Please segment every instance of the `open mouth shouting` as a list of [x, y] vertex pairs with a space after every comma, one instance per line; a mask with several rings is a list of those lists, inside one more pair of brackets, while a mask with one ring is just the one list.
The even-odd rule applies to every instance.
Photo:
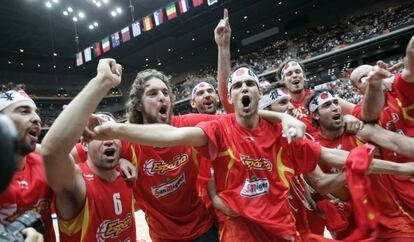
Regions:
[[28, 130], [27, 133], [29, 138], [32, 143], [36, 143], [38, 140], [38, 138], [40, 134], [41, 130], [40, 126], [34, 125], [35, 126], [31, 126]]
[[116, 150], [114, 147], [109, 147], [105, 149], [104, 152], [104, 158], [108, 160], [115, 160], [115, 156]]
[[248, 112], [250, 109], [251, 104], [251, 100], [250, 96], [246, 95], [244, 95], [241, 100], [242, 105], [243, 109], [244, 112]]
[[167, 120], [168, 116], [167, 110], [167, 106], [165, 105], [164, 105], [160, 107], [159, 114], [162, 121], [163, 121]]

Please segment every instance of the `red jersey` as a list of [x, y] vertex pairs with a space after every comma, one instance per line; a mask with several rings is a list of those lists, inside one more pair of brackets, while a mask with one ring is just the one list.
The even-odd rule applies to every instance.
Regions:
[[[262, 119], [258, 127], [252, 130], [241, 127], [237, 122], [234, 114], [214, 121], [201, 123], [197, 126], [203, 129], [209, 140], [208, 145], [199, 148], [200, 152], [211, 160], [218, 194], [230, 208], [261, 230], [265, 231], [264, 237], [277, 239], [283, 236], [291, 236], [296, 234], [295, 221], [288, 200], [289, 182], [293, 176], [314, 170], [320, 155], [320, 146], [307, 140], [296, 141], [289, 145], [286, 139], [282, 137], [282, 129], [280, 125], [275, 126]], [[226, 220], [225, 216], [218, 216], [221, 221]]]
[[11, 182], [6, 190], [0, 194], [0, 218], [1, 223], [6, 225], [11, 223], [26, 211], [31, 210], [35, 211], [41, 214], [43, 222], [45, 226], [45, 241], [55, 241], [55, 235], [52, 223], [51, 212], [51, 207], [53, 192], [48, 186], [41, 157], [37, 154], [31, 153], [26, 156], [26, 163], [24, 169], [16, 172]]
[[76, 143], [75, 148], [77, 152], [77, 157], [74, 157], [76, 163], [82, 163], [86, 162], [87, 158], [87, 154], [83, 148], [82, 143]]
[[[414, 235], [414, 223], [411, 217], [401, 205], [402, 204], [390, 180], [391, 175], [379, 174], [371, 174], [369, 176], [371, 183], [372, 190], [375, 191], [375, 200], [381, 213], [378, 238], [389, 238], [404, 237]], [[362, 146], [363, 144], [356, 136], [344, 133], [343, 135], [334, 140], [328, 140], [319, 135], [315, 137], [316, 141], [320, 143], [323, 146], [330, 148], [334, 148], [349, 151], [356, 147]], [[378, 158], [382, 158], [382, 152], [377, 147], [374, 154]], [[335, 171], [325, 167], [321, 168], [326, 172], [331, 173]]]
[[300, 120], [306, 124], [307, 126], [306, 132], [311, 133], [309, 134], [314, 135], [317, 131], [317, 130], [312, 124], [312, 117], [309, 113], [305, 105], [307, 98], [313, 94], [313, 91], [308, 89], [305, 89], [304, 92], [305, 92], [305, 96], [304, 97], [301, 101], [297, 102], [292, 99], [291, 98], [291, 102], [297, 112], [298, 113], [303, 115], [303, 116]]
[[65, 242], [83, 242], [96, 241], [101, 242], [136, 241], [136, 235], [134, 213], [134, 199], [132, 186], [119, 175], [112, 183], [102, 179], [93, 173], [86, 162], [77, 165], [81, 168], [86, 187], [86, 196], [84, 206], [75, 217], [69, 220], [64, 220], [58, 217], [59, 228], [60, 232], [60, 241]]
[[[149, 228], [150, 235], [153, 240], [172, 240], [189, 241], [197, 238], [209, 230], [213, 224], [213, 216], [207, 209], [198, 195], [196, 185], [198, 170], [198, 166], [197, 151], [189, 146], [182, 146], [163, 148], [134, 144], [130, 144], [127, 142], [122, 142], [122, 156], [128, 159], [135, 164], [137, 168], [138, 178], [136, 182], [135, 193], [137, 196], [137, 206], [144, 211]], [[172, 120], [172, 125], [176, 127], [194, 126], [199, 122], [218, 118], [214, 115], [190, 114], [191, 115], [174, 116]]]

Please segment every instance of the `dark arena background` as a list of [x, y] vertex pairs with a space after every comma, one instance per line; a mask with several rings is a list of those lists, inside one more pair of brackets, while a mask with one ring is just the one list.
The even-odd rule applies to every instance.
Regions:
[[[396, 64], [403, 59], [407, 44], [414, 33], [414, 0], [346, 0], [189, 0], [185, 1], [161, 0], [2, 0], [0, 7], [0, 92], [17, 87], [23, 89], [36, 101], [42, 121], [42, 138], [62, 110], [63, 105], [68, 104], [96, 73], [96, 67], [100, 58], [113, 58], [124, 67], [121, 85], [111, 90], [99, 105], [98, 110], [112, 113], [120, 123], [126, 121], [125, 104], [131, 84], [139, 71], [149, 68], [160, 70], [171, 76], [175, 101], [174, 114], [184, 114], [196, 111], [190, 107], [190, 93], [197, 80], [205, 78], [215, 78], [217, 73], [217, 48], [214, 38], [214, 28], [222, 17], [224, 8], [228, 9], [232, 31], [231, 46], [231, 56], [232, 66], [242, 63], [250, 64], [260, 76], [272, 83], [277, 81], [275, 71], [288, 56], [300, 60], [306, 68], [307, 84], [309, 88], [328, 88], [333, 90], [341, 97], [353, 103], [358, 103], [361, 97], [353, 92], [349, 77], [352, 70], [363, 63], [373, 64], [380, 59], [390, 65]], [[149, 241], [148, 237], [141, 235], [143, 239]]]

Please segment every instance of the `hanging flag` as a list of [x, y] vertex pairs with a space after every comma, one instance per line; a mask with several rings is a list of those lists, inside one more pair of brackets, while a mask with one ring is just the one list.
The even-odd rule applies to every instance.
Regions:
[[218, 2], [218, 0], [207, 0], [207, 2], [209, 6]]
[[76, 65], [79, 66], [83, 64], [82, 52], [78, 52], [77, 54], [76, 52]]
[[91, 52], [91, 47], [87, 47], [84, 51], [85, 61], [85, 63], [89, 61], [91, 61], [92, 57]]
[[137, 21], [133, 23], [132, 24], [132, 29], [133, 37], [135, 37], [141, 34], [141, 30], [140, 23], [141, 22]]
[[155, 11], [153, 15], [154, 15], [155, 25], [158, 26], [163, 23], [164, 19], [164, 15], [162, 9], [158, 9], [160, 10]]
[[112, 47], [114, 48], [120, 45], [120, 37], [119, 32], [117, 32], [111, 35], [111, 37]]
[[109, 51], [110, 50], [110, 46], [109, 37], [107, 37], [103, 39], [102, 42], [103, 53], [105, 53]]
[[171, 20], [177, 17], [177, 13], [176, 9], [175, 2], [171, 2], [173, 3], [168, 4], [165, 8], [168, 20]]
[[96, 42], [93, 48], [94, 48], [94, 53], [93, 51], [94, 57], [97, 57], [101, 55], [102, 54], [101, 45], [100, 47], [100, 42]]
[[152, 20], [150, 15], [148, 16], [147, 16], [142, 19], [143, 23], [143, 30], [146, 31], [150, 31], [152, 29], [153, 25]]
[[129, 40], [130, 40], [130, 37], [129, 26], [126, 27], [121, 30], [122, 39], [122, 43], [123, 41], [124, 43]]
[[180, 12], [183, 13], [187, 12], [189, 9], [189, 7], [188, 0], [178, 0]]
[[203, 4], [203, 0], [192, 0], [193, 4], [193, 7], [197, 7]]

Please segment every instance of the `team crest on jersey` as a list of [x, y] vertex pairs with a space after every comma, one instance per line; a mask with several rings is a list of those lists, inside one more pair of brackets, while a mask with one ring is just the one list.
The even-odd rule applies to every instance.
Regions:
[[180, 154], [172, 159], [172, 161], [166, 164], [163, 160], [159, 161], [152, 159], [146, 161], [143, 166], [144, 172], [148, 175], [152, 176], [155, 174], [162, 175], [170, 171], [175, 170], [187, 163], [189, 160], [189, 156], [186, 154]]
[[185, 180], [185, 175], [186, 174], [182, 173], [178, 177], [165, 183], [155, 186], [153, 186], [151, 187], [152, 193], [157, 199], [167, 196], [177, 191], [180, 187], [184, 185], [186, 181]]
[[250, 157], [245, 155], [241, 155], [241, 160], [246, 167], [246, 168], [250, 170], [251, 169], [261, 170], [270, 171], [272, 170], [272, 163], [267, 159], [266, 158], [254, 159]]
[[[124, 219], [106, 220], [105, 220], [101, 223], [96, 232], [96, 240], [99, 242], [103, 242], [107, 239], [112, 239], [116, 238], [123, 232], [129, 229], [132, 225], [133, 221], [131, 213], [127, 213], [129, 214]], [[128, 239], [124, 241], [130, 241], [130, 239]]]
[[263, 195], [268, 194], [269, 190], [269, 182], [267, 179], [263, 178], [264, 179], [246, 179], [245, 183], [240, 193], [241, 196], [251, 198], [251, 197], [255, 197]]

